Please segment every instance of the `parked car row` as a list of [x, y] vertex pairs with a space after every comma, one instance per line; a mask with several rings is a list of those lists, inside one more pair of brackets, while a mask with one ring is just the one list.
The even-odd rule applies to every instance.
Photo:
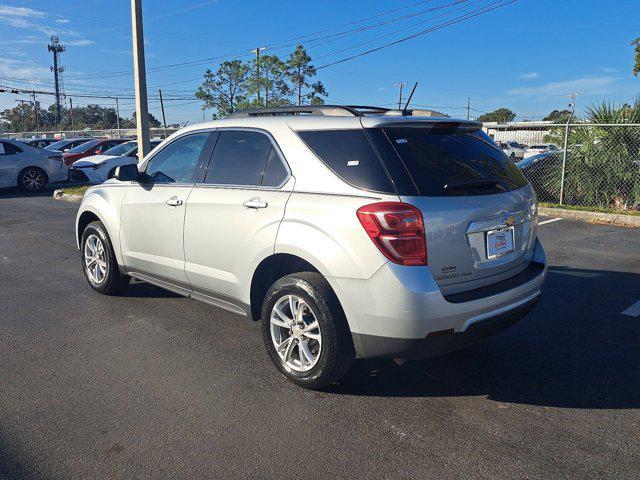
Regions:
[[[99, 154], [92, 155], [76, 161], [72, 164], [69, 170], [69, 177], [71, 181], [78, 182], [101, 183], [114, 176], [115, 171], [117, 167], [130, 164], [137, 164], [138, 160], [138, 148], [137, 141], [129, 141], [113, 147]], [[161, 140], [151, 140], [151, 149], [153, 149], [161, 143]]]
[[529, 146], [513, 141], [496, 141], [505, 154], [515, 161], [521, 160], [525, 158], [544, 153], [557, 151], [558, 149], [554, 144], [546, 143], [540, 143]]
[[[137, 164], [137, 142], [131, 140], [84, 137], [69, 139], [36, 138], [19, 140], [7, 139], [0, 140], [0, 187], [18, 187], [26, 191], [39, 191], [48, 184], [68, 180], [91, 183], [100, 183], [112, 177], [116, 168], [122, 165]], [[162, 140], [151, 140], [151, 147], [155, 148]]]

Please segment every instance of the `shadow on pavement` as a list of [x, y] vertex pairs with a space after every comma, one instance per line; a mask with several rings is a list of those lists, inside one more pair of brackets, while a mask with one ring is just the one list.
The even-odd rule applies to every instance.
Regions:
[[510, 329], [468, 349], [428, 360], [410, 362], [400, 367], [387, 360], [359, 360], [343, 382], [327, 391], [339, 394], [398, 397], [485, 396], [495, 401], [555, 407], [615, 409], [640, 408], [640, 319], [619, 314], [640, 296], [640, 274], [556, 267], [550, 269], [542, 298], [535, 310]]
[[45, 480], [53, 477], [45, 475], [29, 466], [17, 458], [15, 454], [11, 452], [10, 446], [2, 435], [0, 435], [0, 479], [5, 480], [24, 480], [28, 479], [35, 480]]
[[132, 298], [185, 298], [182, 296], [147, 283], [136, 283], [131, 284], [121, 296]]

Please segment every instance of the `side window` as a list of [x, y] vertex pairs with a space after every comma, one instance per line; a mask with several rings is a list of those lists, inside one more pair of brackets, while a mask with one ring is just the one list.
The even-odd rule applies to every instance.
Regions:
[[224, 185], [259, 186], [264, 168], [272, 149], [271, 141], [265, 134], [253, 131], [227, 130], [221, 132], [215, 147], [211, 161], [205, 177], [204, 183]]
[[209, 132], [203, 132], [184, 136], [174, 141], [166, 146], [150, 159], [146, 167], [146, 173], [152, 177], [156, 183], [190, 183], [197, 165], [198, 160], [201, 153], [209, 136]]
[[21, 151], [23, 150], [9, 142], [0, 142], [0, 154], [5, 155], [11, 155], [15, 154], [23, 152]]
[[264, 171], [261, 185], [268, 187], [277, 187], [281, 185], [287, 177], [288, 173], [275, 148], [272, 148], [267, 161]]

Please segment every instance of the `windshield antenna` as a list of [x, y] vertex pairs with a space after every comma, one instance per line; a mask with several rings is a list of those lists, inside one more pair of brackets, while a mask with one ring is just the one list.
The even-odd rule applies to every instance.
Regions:
[[404, 116], [405, 115], [406, 115], [408, 104], [409, 106], [410, 101], [411, 101], [418, 84], [418, 81], [416, 81], [413, 87], [405, 105], [402, 112]]

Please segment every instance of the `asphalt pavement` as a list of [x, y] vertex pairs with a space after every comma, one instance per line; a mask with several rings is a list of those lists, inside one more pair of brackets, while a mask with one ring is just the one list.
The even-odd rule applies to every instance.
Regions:
[[534, 312], [510, 329], [464, 351], [400, 367], [388, 361], [359, 361], [344, 381], [323, 392], [305, 391], [287, 382], [272, 367], [260, 339], [259, 325], [224, 311], [144, 284], [133, 284], [125, 297], [105, 297], [92, 292], [83, 278], [73, 232], [76, 204], [8, 191], [0, 192], [0, 479], [213, 478], [349, 478], [430, 479], [459, 478], [619, 479], [640, 477], [640, 317], [621, 313], [640, 300], [640, 230], [562, 220], [543, 224], [539, 232], [549, 255], [550, 271], [543, 297]]

